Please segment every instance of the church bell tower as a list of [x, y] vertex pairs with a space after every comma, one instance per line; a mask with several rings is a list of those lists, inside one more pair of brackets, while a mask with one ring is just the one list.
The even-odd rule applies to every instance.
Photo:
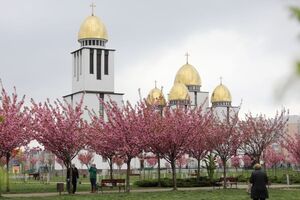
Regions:
[[[93, 91], [114, 92], [114, 51], [116, 50], [106, 48], [106, 44], [108, 41], [108, 36], [106, 28], [102, 21], [98, 17], [94, 15], [94, 11], [92, 10], [92, 15], [86, 18], [81, 25], [80, 29], [78, 33], [78, 41], [80, 45], [80, 48], [72, 52], [73, 67], [72, 70], [73, 77], [72, 78], [72, 94], [80, 91]], [[93, 9], [94, 10], [94, 5], [91, 5]]]
[[78, 34], [78, 40], [80, 47], [71, 53], [72, 57], [72, 93], [63, 97], [71, 104], [79, 102], [84, 93], [84, 106], [90, 110], [99, 111], [100, 115], [104, 114], [103, 108], [99, 101], [99, 97], [105, 101], [113, 100], [118, 103], [122, 102], [123, 94], [121, 93], [115, 93], [114, 88], [114, 54], [115, 50], [107, 48], [106, 45], [108, 41], [108, 36], [106, 28], [104, 24], [94, 13], [95, 4], [92, 4], [92, 14], [85, 19], [81, 25]]

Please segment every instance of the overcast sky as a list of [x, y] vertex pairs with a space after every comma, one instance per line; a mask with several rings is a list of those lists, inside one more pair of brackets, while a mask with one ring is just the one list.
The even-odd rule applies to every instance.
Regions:
[[[289, 90], [281, 101], [275, 99], [275, 90], [282, 87], [292, 73], [294, 63], [300, 56], [300, 25], [291, 16], [288, 7], [292, 5], [300, 5], [300, 1], [292, 0], [182, 0], [93, 0], [96, 4], [95, 13], [106, 25], [109, 36], [108, 47], [116, 49], [115, 60], [115, 92], [125, 93], [124, 99], [133, 102], [138, 101], [138, 88], [140, 88], [144, 97], [153, 87], [156, 79], [159, 87], [163, 85], [166, 98], [172, 86], [177, 71], [185, 62], [184, 54], [188, 51], [190, 55], [189, 63], [195, 66], [201, 76], [202, 82], [201, 90], [211, 92], [219, 83], [219, 77], [223, 76], [223, 83], [230, 89], [233, 99], [233, 105], [239, 105], [243, 98], [242, 112], [264, 113], [270, 116], [283, 107], [290, 109], [290, 114], [300, 114], [300, 94], [299, 81], [289, 85]], [[16, 86], [19, 94], [26, 94], [27, 102], [31, 97], [38, 101], [43, 101], [48, 97], [52, 99], [60, 98], [64, 95], [71, 93], [71, 73], [72, 65], [70, 52], [76, 50], [79, 46], [77, 39], [78, 30], [83, 20], [91, 14], [90, 1], [86, 0], [2, 0], [0, 6], [0, 77], [6, 89], [11, 91], [13, 86]]]

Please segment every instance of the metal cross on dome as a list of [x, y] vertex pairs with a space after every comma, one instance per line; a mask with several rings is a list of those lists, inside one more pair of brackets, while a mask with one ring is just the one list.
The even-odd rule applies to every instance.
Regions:
[[92, 16], [94, 16], [94, 9], [96, 6], [94, 2], [89, 6], [92, 8]]
[[188, 65], [188, 58], [190, 55], [187, 51], [185, 55], [186, 57], [186, 62]]

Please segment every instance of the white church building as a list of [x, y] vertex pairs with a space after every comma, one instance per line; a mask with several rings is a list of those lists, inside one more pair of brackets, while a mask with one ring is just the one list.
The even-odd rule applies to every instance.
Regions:
[[[81, 25], [78, 34], [79, 48], [72, 52], [72, 89], [71, 93], [64, 96], [64, 99], [69, 103], [74, 105], [79, 102], [84, 94], [83, 104], [87, 109], [92, 110], [100, 115], [105, 116], [103, 107], [99, 101], [99, 97], [105, 101], [113, 100], [121, 106], [123, 99], [123, 93], [116, 93], [114, 86], [114, 54], [115, 50], [106, 47], [108, 40], [108, 35], [104, 24], [93, 12], [92, 15], [86, 18]], [[158, 104], [162, 106], [190, 105], [191, 106], [202, 106], [206, 109], [211, 109], [221, 118], [227, 118], [238, 112], [239, 107], [231, 105], [232, 101], [231, 94], [228, 88], [221, 82], [214, 90], [211, 96], [211, 106], [209, 106], [209, 92], [203, 91], [201, 89], [202, 84], [200, 76], [196, 68], [188, 63], [188, 54], [187, 61], [178, 71], [175, 77], [173, 86], [168, 95], [168, 105], [161, 89], [159, 89], [155, 86], [149, 93], [147, 97], [148, 104]], [[108, 164], [99, 156], [95, 156], [94, 160], [98, 168], [103, 169], [109, 169]], [[135, 158], [132, 162], [133, 168], [139, 168], [140, 162]], [[90, 119], [88, 112], [84, 112], [84, 118], [89, 121]], [[79, 161], [75, 158], [75, 162], [78, 167], [80, 166]]]

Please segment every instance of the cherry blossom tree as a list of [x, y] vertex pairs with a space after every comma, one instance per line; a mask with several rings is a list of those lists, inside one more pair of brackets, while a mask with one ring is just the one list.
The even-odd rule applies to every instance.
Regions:
[[276, 171], [277, 165], [285, 161], [285, 157], [282, 152], [278, 151], [276, 151], [270, 146], [264, 151], [263, 155], [266, 167], [269, 168], [273, 168], [274, 170], [274, 174], [276, 177]]
[[148, 166], [152, 168], [156, 165], [158, 161], [156, 157], [154, 156], [147, 156], [145, 159]]
[[116, 155], [117, 156], [113, 156], [112, 161], [112, 163], [116, 165], [118, 167], [119, 175], [121, 174], [121, 170], [122, 166], [124, 163], [124, 159]]
[[156, 154], [157, 162], [158, 186], [161, 186], [160, 160], [163, 147], [163, 143], [158, 143], [162, 129], [163, 131], [162, 126], [163, 121], [161, 120], [163, 116], [163, 112], [164, 108], [163, 107], [159, 107], [159, 111], [157, 105], [150, 105], [145, 102], [140, 104], [140, 110], [143, 114], [143, 118], [144, 126], [145, 127], [143, 135], [141, 137], [142, 142], [145, 144], [144, 152], [152, 152], [155, 156]]
[[297, 133], [293, 136], [287, 136], [283, 142], [283, 146], [289, 153], [289, 159], [291, 163], [298, 165], [300, 164], [300, 134], [298, 133]]
[[79, 153], [78, 155], [78, 159], [82, 165], [86, 165], [87, 168], [89, 168], [89, 166], [93, 163], [94, 159], [94, 153], [90, 151], [85, 151], [87, 152]]
[[130, 193], [130, 172], [131, 174], [130, 164], [132, 159], [142, 153], [144, 143], [140, 140], [141, 135], [144, 131], [144, 123], [142, 123], [142, 112], [138, 112], [138, 106], [134, 107], [128, 102], [122, 106], [117, 105], [117, 103], [111, 101], [103, 105], [105, 109], [107, 117], [107, 122], [111, 128], [112, 134], [115, 141], [114, 145], [118, 152], [120, 157], [124, 159], [127, 166], [126, 181], [126, 191]]
[[240, 166], [240, 162], [241, 160], [239, 156], [234, 156], [232, 157], [231, 157], [230, 161], [231, 159], [231, 166], [235, 168], [237, 173], [237, 170]]
[[223, 120], [223, 121], [216, 119], [214, 125], [214, 129], [210, 135], [211, 138], [215, 138], [209, 140], [209, 144], [216, 154], [221, 159], [223, 167], [224, 187], [225, 189], [226, 187], [226, 164], [229, 159], [233, 156], [236, 155], [237, 149], [239, 148], [241, 140], [240, 133], [238, 129], [238, 124], [239, 120], [237, 112], [236, 114], [231, 117], [227, 120]]
[[204, 112], [200, 109], [202, 108], [198, 108], [198, 114], [196, 119], [193, 120], [197, 120], [197, 123], [195, 131], [193, 134], [193, 141], [189, 146], [187, 152], [189, 155], [197, 160], [197, 177], [199, 180], [200, 176], [200, 161], [205, 157], [208, 152], [212, 150], [209, 145], [207, 145], [209, 140], [211, 139], [210, 137], [214, 120], [213, 112], [210, 111]]
[[251, 113], [246, 115], [245, 120], [240, 122], [240, 128], [242, 135], [243, 140], [243, 144], [240, 148], [248, 155], [249, 155], [254, 162], [259, 163], [263, 152], [269, 146], [274, 143], [278, 143], [282, 140], [285, 135], [285, 127], [288, 119], [284, 117], [287, 111], [283, 110], [279, 113], [276, 113], [275, 117], [271, 118], [267, 118], [266, 116], [262, 115], [257, 116], [253, 117]]
[[244, 168], [248, 168], [251, 167], [252, 163], [251, 157], [246, 154], [244, 155], [243, 155], [242, 159], [244, 166]]
[[177, 190], [176, 173], [176, 160], [178, 159], [187, 152], [187, 148], [189, 147], [193, 140], [193, 134], [195, 131], [197, 124], [198, 110], [190, 108], [180, 107], [172, 108], [168, 107], [164, 110], [160, 125], [161, 131], [157, 132], [157, 139], [156, 143], [161, 149], [160, 151], [162, 156], [166, 161], [170, 163], [172, 171], [173, 190]]
[[[36, 128], [37, 133], [35, 137], [37, 141], [43, 145], [45, 149], [50, 151], [63, 161], [67, 169], [70, 169], [70, 180], [72, 180], [72, 172], [71, 163], [74, 157], [78, 154], [80, 150], [84, 148], [86, 144], [86, 139], [87, 123], [82, 119], [83, 111], [82, 107], [83, 101], [83, 97], [80, 102], [73, 107], [72, 105], [66, 102], [63, 103], [58, 100], [54, 102], [54, 105], [51, 104], [49, 100], [43, 104], [41, 103], [35, 103], [32, 99], [32, 112], [33, 110], [36, 125], [35, 130]], [[72, 191], [72, 188], [69, 190]]]
[[1, 98], [2, 100], [0, 104], [0, 115], [2, 119], [0, 125], [0, 157], [4, 156], [6, 159], [6, 174], [7, 172], [6, 181], [6, 190], [8, 193], [10, 189], [9, 186], [9, 161], [11, 158], [13, 150], [20, 147], [25, 146], [31, 141], [32, 137], [32, 120], [30, 112], [28, 108], [24, 107], [25, 96], [19, 99], [15, 88], [11, 96], [7, 94], [6, 90], [2, 87]]
[[[103, 116], [97, 114], [91, 111], [90, 110], [90, 114], [91, 122], [89, 126], [89, 131], [87, 143], [88, 147], [92, 150], [97, 154], [102, 156], [103, 159], [107, 160], [110, 168], [110, 179], [113, 179], [113, 158], [118, 156], [118, 150], [115, 146], [114, 144], [118, 142], [116, 137], [116, 133], [113, 129], [112, 124], [106, 122]], [[105, 107], [105, 103], [99, 99], [100, 103], [104, 105]]]
[[176, 160], [176, 164], [179, 169], [179, 173], [181, 173], [181, 169], [187, 166], [188, 162], [188, 157], [187, 159], [185, 155], [182, 155], [181, 157]]

